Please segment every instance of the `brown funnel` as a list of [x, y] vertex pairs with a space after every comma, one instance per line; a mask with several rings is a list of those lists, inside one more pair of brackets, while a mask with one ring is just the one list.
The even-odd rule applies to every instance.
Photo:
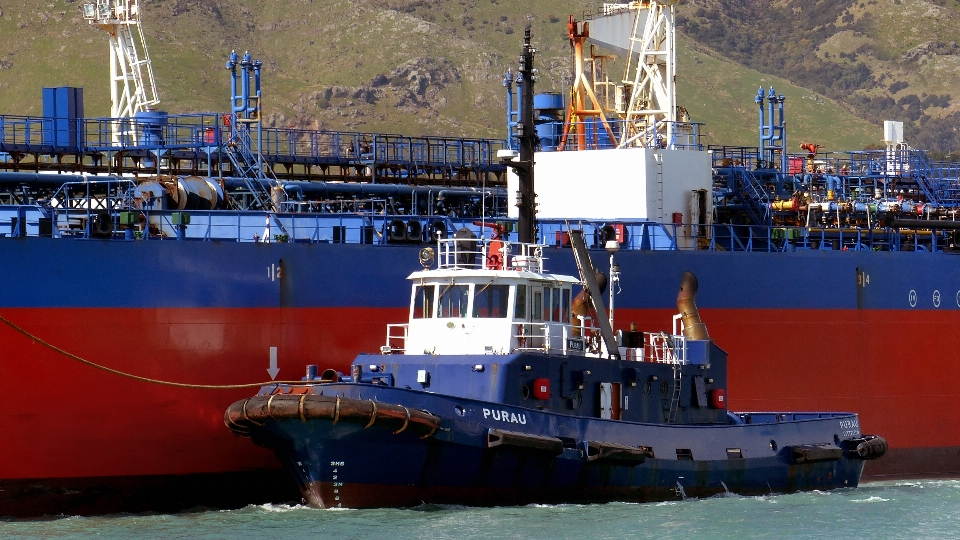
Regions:
[[694, 274], [688, 271], [683, 274], [677, 299], [677, 307], [680, 313], [683, 326], [683, 334], [685, 338], [696, 340], [709, 340], [710, 338], [705, 325], [701, 322], [695, 302], [698, 288], [698, 283]]
[[[574, 297], [571, 310], [571, 325], [573, 325], [573, 336], [580, 336], [579, 321], [578, 316], [588, 316], [590, 305], [590, 294], [585, 286], [584, 289]], [[601, 293], [605, 291], [607, 280], [606, 274], [598, 271], [596, 274], [596, 281]]]

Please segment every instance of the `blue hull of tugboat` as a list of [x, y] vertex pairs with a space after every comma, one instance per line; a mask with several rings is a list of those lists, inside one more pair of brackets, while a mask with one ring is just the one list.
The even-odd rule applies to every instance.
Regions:
[[[315, 390], [347, 400], [371, 400], [431, 413], [440, 418], [440, 428], [431, 436], [357, 423], [293, 419], [268, 420], [251, 432], [254, 442], [273, 449], [294, 475], [307, 502], [316, 507], [405, 507], [426, 504], [502, 505], [618, 501], [648, 502], [729, 493], [751, 495], [858, 486], [864, 462], [849, 450], [828, 460], [794, 463], [793, 448], [813, 442], [830, 445], [861, 436], [855, 413], [820, 413], [731, 415], [730, 424], [672, 425], [630, 422], [573, 416], [413, 390], [366, 384], [325, 384]], [[612, 445], [648, 447], [650, 452], [642, 462], [592, 455], [589, 447]], [[543, 435], [562, 441], [562, 450], [552, 452], [533, 447]], [[515, 443], [489, 447], [490, 433], [512, 434]], [[531, 436], [534, 445], [524, 445], [523, 435]]]

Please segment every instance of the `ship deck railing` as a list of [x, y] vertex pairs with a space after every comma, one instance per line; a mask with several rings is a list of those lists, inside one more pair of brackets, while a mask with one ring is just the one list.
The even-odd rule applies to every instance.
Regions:
[[437, 255], [438, 269], [486, 270], [515, 270], [542, 273], [544, 268], [543, 245], [526, 243], [470, 238], [447, 238], [437, 240], [438, 255]]
[[[483, 235], [483, 228], [475, 225], [475, 218], [434, 215], [400, 215], [356, 211], [357, 201], [348, 201], [341, 206], [329, 204], [303, 204], [303, 208], [323, 211], [298, 213], [222, 210], [156, 210], [132, 207], [122, 189], [120, 194], [98, 193], [111, 183], [122, 185], [122, 180], [69, 184], [52, 200], [24, 204], [22, 192], [0, 190], [0, 237], [90, 238], [89, 224], [96, 215], [105, 213], [112, 223], [109, 233], [99, 237], [119, 239], [144, 238], [146, 222], [151, 223], [150, 239], [171, 238], [206, 241], [275, 242], [374, 244], [409, 244], [436, 247], [435, 236], [451, 236], [454, 231], [466, 228]], [[662, 224], [650, 222], [579, 221], [591, 249], [602, 249], [611, 231], [615, 231], [623, 250], [683, 250], [752, 252], [835, 251], [908, 251], [917, 253], [952, 251], [956, 220], [929, 219], [929, 226], [912, 225], [908, 228], [885, 227], [882, 220], [875, 220], [872, 227], [824, 225], [806, 227], [785, 225], [765, 226], [721, 224]], [[548, 246], [568, 249], [567, 222], [544, 220], [537, 223], [543, 243], [533, 244], [447, 237], [439, 242], [438, 261], [442, 268], [479, 269], [496, 267], [496, 261], [505, 262], [501, 269], [543, 271]]]
[[[221, 113], [199, 113], [153, 117], [149, 119], [131, 118], [84, 118], [74, 119], [9, 115], [0, 115], [0, 154], [59, 157], [67, 155], [94, 157], [98, 167], [103, 156], [165, 157], [169, 158], [226, 161], [226, 148], [232, 141], [232, 131]], [[383, 174], [404, 177], [431, 170], [503, 172], [505, 168], [496, 153], [506, 145], [498, 139], [434, 136], [410, 136], [395, 134], [309, 130], [290, 128], [262, 128], [260, 138], [251, 137], [252, 152], [263, 156], [267, 162], [281, 165], [383, 167]]]
[[405, 354], [406, 350], [406, 343], [409, 336], [409, 324], [404, 323], [402, 324], [388, 324], [386, 334], [386, 343], [381, 349], [381, 354]]
[[565, 355], [599, 354], [599, 330], [591, 325], [589, 321], [576, 325], [560, 321], [516, 321], [512, 324], [511, 337], [511, 343], [515, 345], [515, 351], [534, 351], [547, 353], [556, 352]]
[[931, 202], [944, 207], [960, 207], [960, 163], [933, 160], [926, 151], [908, 148], [901, 149], [806, 153], [788, 153], [784, 161], [779, 158], [773, 163], [768, 161], [769, 157], [760, 155], [757, 147], [726, 146], [709, 146], [714, 169], [741, 168], [747, 171], [759, 171], [776, 176], [775, 196], [786, 196], [794, 189], [808, 190], [832, 182], [839, 198], [850, 199], [869, 190], [871, 195], [875, 189], [885, 197], [894, 196], [905, 190], [918, 198], [918, 202]]
[[632, 356], [644, 362], [652, 362], [660, 364], [682, 365], [687, 364], [687, 338], [681, 335], [669, 334], [665, 332], [643, 332], [643, 348], [638, 350], [633, 355], [627, 354], [628, 357]]
[[[631, 124], [625, 120], [606, 119], [613, 135], [613, 139], [601, 121], [597, 118], [568, 124], [566, 139], [562, 135], [563, 130], [558, 128], [551, 136], [541, 136], [540, 149], [544, 151], [570, 151], [618, 149], [623, 132], [628, 132]], [[625, 148], [637, 148], [643, 145], [645, 139], [655, 139], [649, 142], [654, 146], [661, 149], [702, 151], [706, 147], [703, 143], [702, 123], [694, 122], [661, 122], [651, 129], [648, 135], [639, 137]], [[510, 122], [510, 140], [512, 149], [519, 150], [519, 145], [516, 133], [518, 124]], [[667, 132], [672, 133], [672, 138], [667, 140]]]

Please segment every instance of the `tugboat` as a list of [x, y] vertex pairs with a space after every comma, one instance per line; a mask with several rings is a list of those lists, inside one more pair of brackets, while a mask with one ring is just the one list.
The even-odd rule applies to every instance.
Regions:
[[[612, 331], [612, 306], [608, 316], [600, 284], [607, 277], [595, 270], [580, 230], [569, 232], [581, 277], [547, 273], [541, 245], [455, 236], [419, 253], [423, 269], [408, 276], [412, 284], [408, 324], [388, 325], [386, 341], [379, 354], [361, 354], [353, 361], [349, 375], [308, 365], [302, 384], [273, 384], [262, 387], [256, 396], [233, 403], [224, 414], [229, 429], [273, 450], [294, 476], [306, 503], [319, 508], [409, 507], [425, 503], [488, 505], [622, 501], [646, 502], [729, 493], [745, 495], [857, 487], [865, 460], [879, 458], [887, 449], [883, 437], [862, 434], [855, 412], [731, 412], [726, 407], [727, 354], [712, 341], [695, 308], [696, 279], [690, 272], [682, 275], [673, 332]], [[614, 241], [609, 244], [611, 293], [619, 280]], [[575, 298], [574, 286], [584, 287]]]

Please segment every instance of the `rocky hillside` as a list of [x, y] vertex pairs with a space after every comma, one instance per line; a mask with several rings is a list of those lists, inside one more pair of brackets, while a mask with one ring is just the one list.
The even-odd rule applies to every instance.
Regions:
[[[230, 50], [247, 51], [264, 62], [264, 111], [270, 125], [323, 129], [502, 137], [505, 94], [501, 82], [506, 68], [515, 68], [525, 26], [533, 29], [541, 75], [538, 91], [566, 91], [571, 71], [571, 53], [566, 36], [567, 16], [594, 12], [603, 4], [589, 0], [303, 0], [141, 0], [145, 31], [163, 108], [173, 113], [227, 110], [230, 84], [223, 65]], [[696, 120], [707, 123], [708, 143], [755, 144], [757, 116], [752, 98], [758, 86], [771, 86], [787, 96], [791, 139], [815, 139], [833, 150], [879, 143], [882, 119], [905, 120], [913, 144], [946, 153], [959, 149], [960, 103], [952, 94], [960, 73], [960, 49], [953, 37], [960, 34], [960, 3], [956, 0], [681, 0], [677, 10], [680, 45], [678, 83], [680, 99]], [[106, 116], [109, 110], [107, 36], [80, 18], [80, 0], [0, 0], [0, 114], [41, 114], [40, 86], [84, 86], [87, 116]]]

